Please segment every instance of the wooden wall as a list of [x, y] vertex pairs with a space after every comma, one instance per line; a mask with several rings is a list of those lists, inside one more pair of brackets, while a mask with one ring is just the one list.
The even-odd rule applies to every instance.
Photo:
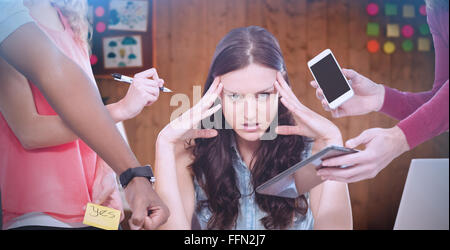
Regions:
[[[345, 140], [359, 135], [363, 130], [373, 127], [392, 127], [397, 122], [381, 114], [373, 114], [357, 117], [334, 119], [323, 110], [308, 82], [313, 79], [306, 65], [307, 61], [325, 48], [331, 48], [342, 67], [352, 68], [377, 82], [406, 91], [423, 91], [431, 89], [433, 83], [434, 63], [434, 53], [406, 53], [399, 50], [391, 56], [383, 53], [369, 54], [365, 47], [368, 39], [365, 32], [368, 17], [364, 10], [369, 0], [154, 0], [155, 46], [154, 57], [159, 74], [166, 82], [167, 86], [176, 92], [188, 94], [192, 100], [193, 85], [203, 85], [216, 44], [229, 31], [234, 28], [251, 25], [258, 25], [266, 28], [278, 38], [286, 61], [289, 75], [295, 93], [304, 104], [335, 122], [341, 130]], [[414, 158], [435, 158], [448, 157], [449, 142], [448, 132], [404, 154], [395, 160], [374, 179], [349, 185], [352, 205], [355, 229], [392, 229], [394, 224], [410, 162]], [[146, 109], [136, 118], [125, 123], [130, 145], [141, 163], [154, 163], [154, 144], [159, 131], [169, 122], [171, 112], [178, 108], [169, 106], [171, 94], [161, 94], [159, 101]], [[99, 80], [99, 85], [103, 96], [110, 96], [109, 102], [117, 101], [126, 94], [127, 86], [108, 80]]]

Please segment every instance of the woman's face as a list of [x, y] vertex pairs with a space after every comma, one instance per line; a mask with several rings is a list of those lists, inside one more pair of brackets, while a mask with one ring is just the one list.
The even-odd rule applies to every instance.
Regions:
[[256, 64], [251, 64], [245, 68], [224, 74], [220, 78], [224, 87], [221, 96], [224, 118], [232, 127], [235, 132], [243, 139], [249, 141], [255, 141], [260, 139], [270, 125], [278, 110], [278, 94], [274, 86], [276, 79], [277, 70]]

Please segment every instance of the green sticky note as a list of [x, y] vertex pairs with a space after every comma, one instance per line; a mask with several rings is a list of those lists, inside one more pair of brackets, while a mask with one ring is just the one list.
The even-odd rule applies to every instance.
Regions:
[[414, 18], [415, 16], [415, 9], [414, 5], [406, 4], [408, 5], [403, 5], [403, 17], [406, 18]]
[[396, 4], [388, 3], [386, 4], [385, 5], [385, 15], [388, 16], [396, 16], [397, 14], [397, 6]]
[[367, 25], [367, 35], [370, 36], [378, 36], [379, 34], [379, 29], [380, 31], [379, 25], [378, 23], [370, 22]]
[[403, 41], [402, 45], [402, 49], [406, 52], [408, 52], [412, 51], [414, 46], [412, 41], [408, 39], [404, 41]]
[[420, 34], [425, 36], [430, 34], [430, 30], [428, 25], [426, 24], [422, 24], [419, 26], [419, 30]]

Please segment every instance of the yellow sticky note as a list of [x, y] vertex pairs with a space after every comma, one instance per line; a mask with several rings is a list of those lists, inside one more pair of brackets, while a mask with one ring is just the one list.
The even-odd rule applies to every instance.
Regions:
[[417, 48], [418, 46], [418, 51], [425, 52], [426, 52], [430, 51], [431, 47], [431, 43], [429, 39], [425, 37], [421, 37], [419, 38], [418, 39], [418, 43]]
[[387, 41], [383, 46], [383, 48], [386, 54], [390, 54], [394, 53], [396, 48], [394, 43], [390, 41]]
[[399, 37], [400, 35], [400, 29], [398, 24], [387, 24], [387, 37]]
[[96, 227], [107, 230], [118, 230], [120, 220], [121, 212], [118, 210], [103, 206], [91, 203], [87, 203], [86, 208], [83, 224]]

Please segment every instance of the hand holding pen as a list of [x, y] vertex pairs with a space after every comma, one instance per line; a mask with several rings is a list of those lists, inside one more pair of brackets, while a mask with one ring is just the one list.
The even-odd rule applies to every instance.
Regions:
[[[112, 75], [114, 79], [115, 80], [132, 84], [133, 80], [133, 78], [119, 74], [120, 73], [113, 73]], [[169, 93], [167, 92], [172, 92], [171, 90], [163, 86], [160, 86], [159, 88], [162, 92]], [[157, 80], [163, 80], [161, 79], [157, 78], [159, 79]], [[157, 74], [156, 75], [157, 77]], [[163, 82], [164, 84], [164, 81]]]
[[115, 105], [120, 105], [118, 109], [120, 113], [118, 116], [123, 118], [123, 120], [130, 119], [134, 117], [140, 113], [145, 106], [149, 106], [155, 102], [159, 97], [160, 90], [164, 92], [173, 92], [168, 89], [163, 87], [164, 80], [159, 78], [157, 71], [153, 68], [152, 68], [145, 71], [135, 74], [133, 79], [132, 78], [118, 74], [113, 74], [114, 79], [119, 81], [126, 82], [130, 84], [128, 91], [125, 97]]

